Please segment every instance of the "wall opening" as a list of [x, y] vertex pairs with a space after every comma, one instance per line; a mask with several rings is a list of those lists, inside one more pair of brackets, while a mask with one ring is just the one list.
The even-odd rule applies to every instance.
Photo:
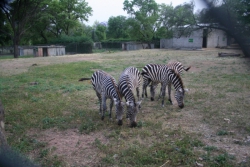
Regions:
[[202, 46], [203, 48], [207, 48], [207, 40], [208, 30], [207, 29], [203, 29], [203, 39]]
[[48, 49], [47, 48], [43, 48], [43, 57], [47, 57], [48, 55]]

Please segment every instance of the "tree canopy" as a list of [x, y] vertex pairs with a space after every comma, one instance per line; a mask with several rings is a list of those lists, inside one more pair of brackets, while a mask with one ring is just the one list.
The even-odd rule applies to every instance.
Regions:
[[[123, 8], [129, 15], [128, 17], [122, 16], [111, 16], [107, 22], [96, 22], [92, 27], [84, 24], [92, 14], [92, 9], [85, 0], [2, 0], [0, 4], [0, 45], [8, 45], [12, 44], [14, 47], [14, 57], [18, 57], [17, 46], [21, 44], [25, 45], [34, 44], [47, 44], [58, 39], [66, 39], [70, 41], [75, 37], [79, 40], [85, 40], [99, 41], [112, 39], [129, 39], [150, 44], [154, 39], [165, 38], [169, 38], [173, 37], [173, 30], [177, 28], [181, 30], [178, 36], [187, 35], [198, 28], [213, 28], [222, 29], [236, 39], [238, 43], [242, 42], [241, 46], [244, 47], [247, 42], [249, 43], [250, 29], [250, 0], [223, 0], [219, 5], [217, 0], [202, 0], [207, 3], [208, 8], [202, 10], [194, 14], [194, 9], [195, 5], [193, 1], [175, 6], [164, 4], [158, 4], [153, 0], [124, 0], [123, 4]], [[221, 24], [219, 27], [217, 23]]]
[[124, 8], [123, 9], [131, 16], [128, 20], [128, 24], [129, 24], [128, 28], [128, 32], [129, 32], [131, 36], [133, 36], [136, 40], [148, 43], [148, 47], [151, 48], [150, 46], [150, 42], [153, 38], [155, 35], [156, 30], [160, 27], [160, 22], [158, 21], [159, 15], [159, 5], [153, 0], [136, 0], [128, 1], [130, 0], [125, 0], [123, 4], [124, 4]]

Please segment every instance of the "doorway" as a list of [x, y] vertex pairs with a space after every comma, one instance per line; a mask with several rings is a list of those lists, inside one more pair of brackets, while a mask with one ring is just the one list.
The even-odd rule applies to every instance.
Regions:
[[207, 48], [207, 38], [208, 30], [207, 29], [203, 29], [203, 39], [202, 46], [203, 48]]

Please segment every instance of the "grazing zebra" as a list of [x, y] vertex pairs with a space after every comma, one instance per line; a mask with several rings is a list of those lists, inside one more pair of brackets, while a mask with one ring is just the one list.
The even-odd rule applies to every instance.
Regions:
[[[162, 87], [161, 88], [161, 94], [163, 97], [162, 102], [162, 106], [164, 106], [164, 101], [166, 89], [166, 86], [170, 83], [172, 83], [173, 84], [176, 91], [175, 97], [177, 101], [179, 107], [182, 108], [184, 107], [184, 101], [183, 103], [185, 92], [182, 80], [178, 73], [176, 73], [176, 71], [169, 68], [165, 65], [151, 64], [147, 64], [143, 69], [141, 74], [146, 82], [147, 83], [143, 83], [143, 90], [145, 90], [145, 88], [151, 81], [155, 83], [161, 83]], [[171, 101], [171, 97], [169, 97], [170, 102]]]
[[100, 103], [100, 113], [102, 116], [101, 118], [103, 121], [106, 110], [107, 110], [106, 101], [109, 97], [110, 101], [110, 110], [109, 115], [110, 119], [112, 118], [111, 116], [113, 104], [113, 102], [115, 103], [116, 111], [116, 117], [118, 120], [118, 125], [122, 125], [122, 118], [124, 110], [124, 107], [125, 103], [121, 101], [121, 96], [118, 90], [117, 85], [114, 78], [112, 76], [105, 72], [101, 70], [99, 70], [94, 72], [91, 78], [82, 78], [78, 81], [89, 80], [91, 79], [92, 84]]
[[[125, 97], [126, 102], [127, 106], [127, 118], [129, 118], [131, 127], [136, 127], [137, 125], [136, 121], [136, 117], [140, 107], [141, 101], [141, 99], [139, 102], [139, 88], [141, 80], [141, 77], [140, 72], [137, 68], [133, 67], [128, 67], [121, 73], [118, 84], [118, 88], [122, 96]], [[136, 103], [136, 99], [133, 92], [134, 89], [136, 89], [136, 91], [138, 100]]]
[[[144, 84], [143, 88], [144, 88], [142, 92], [142, 97], [144, 97], [144, 93], [147, 98], [147, 85], [149, 85], [150, 83], [151, 82], [150, 91], [151, 93], [151, 98], [152, 102], [154, 100], [155, 92], [155, 88], [156, 88], [158, 84], [157, 82], [153, 82], [149, 81], [148, 79], [143, 77], [143, 86]], [[183, 70], [188, 71], [191, 67], [190, 65], [188, 68], [184, 68], [182, 64], [180, 62], [176, 61], [171, 61], [166, 65], [160, 65], [162, 66], [166, 66], [171, 69], [174, 70], [175, 70], [175, 72], [181, 75], [183, 71]], [[171, 81], [168, 85], [168, 90], [169, 100], [172, 105], [171, 94]], [[160, 92], [159, 99], [162, 93], [162, 91], [160, 91]]]

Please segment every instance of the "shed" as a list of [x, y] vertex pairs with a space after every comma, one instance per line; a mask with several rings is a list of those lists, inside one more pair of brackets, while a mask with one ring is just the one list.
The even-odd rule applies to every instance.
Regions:
[[54, 56], [58, 56], [65, 55], [65, 46], [62, 46], [52, 45], [50, 46], [34, 46], [33, 49], [33, 54], [35, 57], [39, 57]]
[[194, 49], [209, 48], [222, 47], [226, 47], [228, 43], [228, 39], [227, 35], [224, 31], [217, 29], [209, 29], [210, 32], [208, 34], [208, 29], [206, 28], [202, 28], [204, 29], [198, 29], [194, 31], [188, 36], [174, 37], [170, 39], [161, 39], [160, 42], [160, 48], [171, 48], [178, 49], [185, 48]]

